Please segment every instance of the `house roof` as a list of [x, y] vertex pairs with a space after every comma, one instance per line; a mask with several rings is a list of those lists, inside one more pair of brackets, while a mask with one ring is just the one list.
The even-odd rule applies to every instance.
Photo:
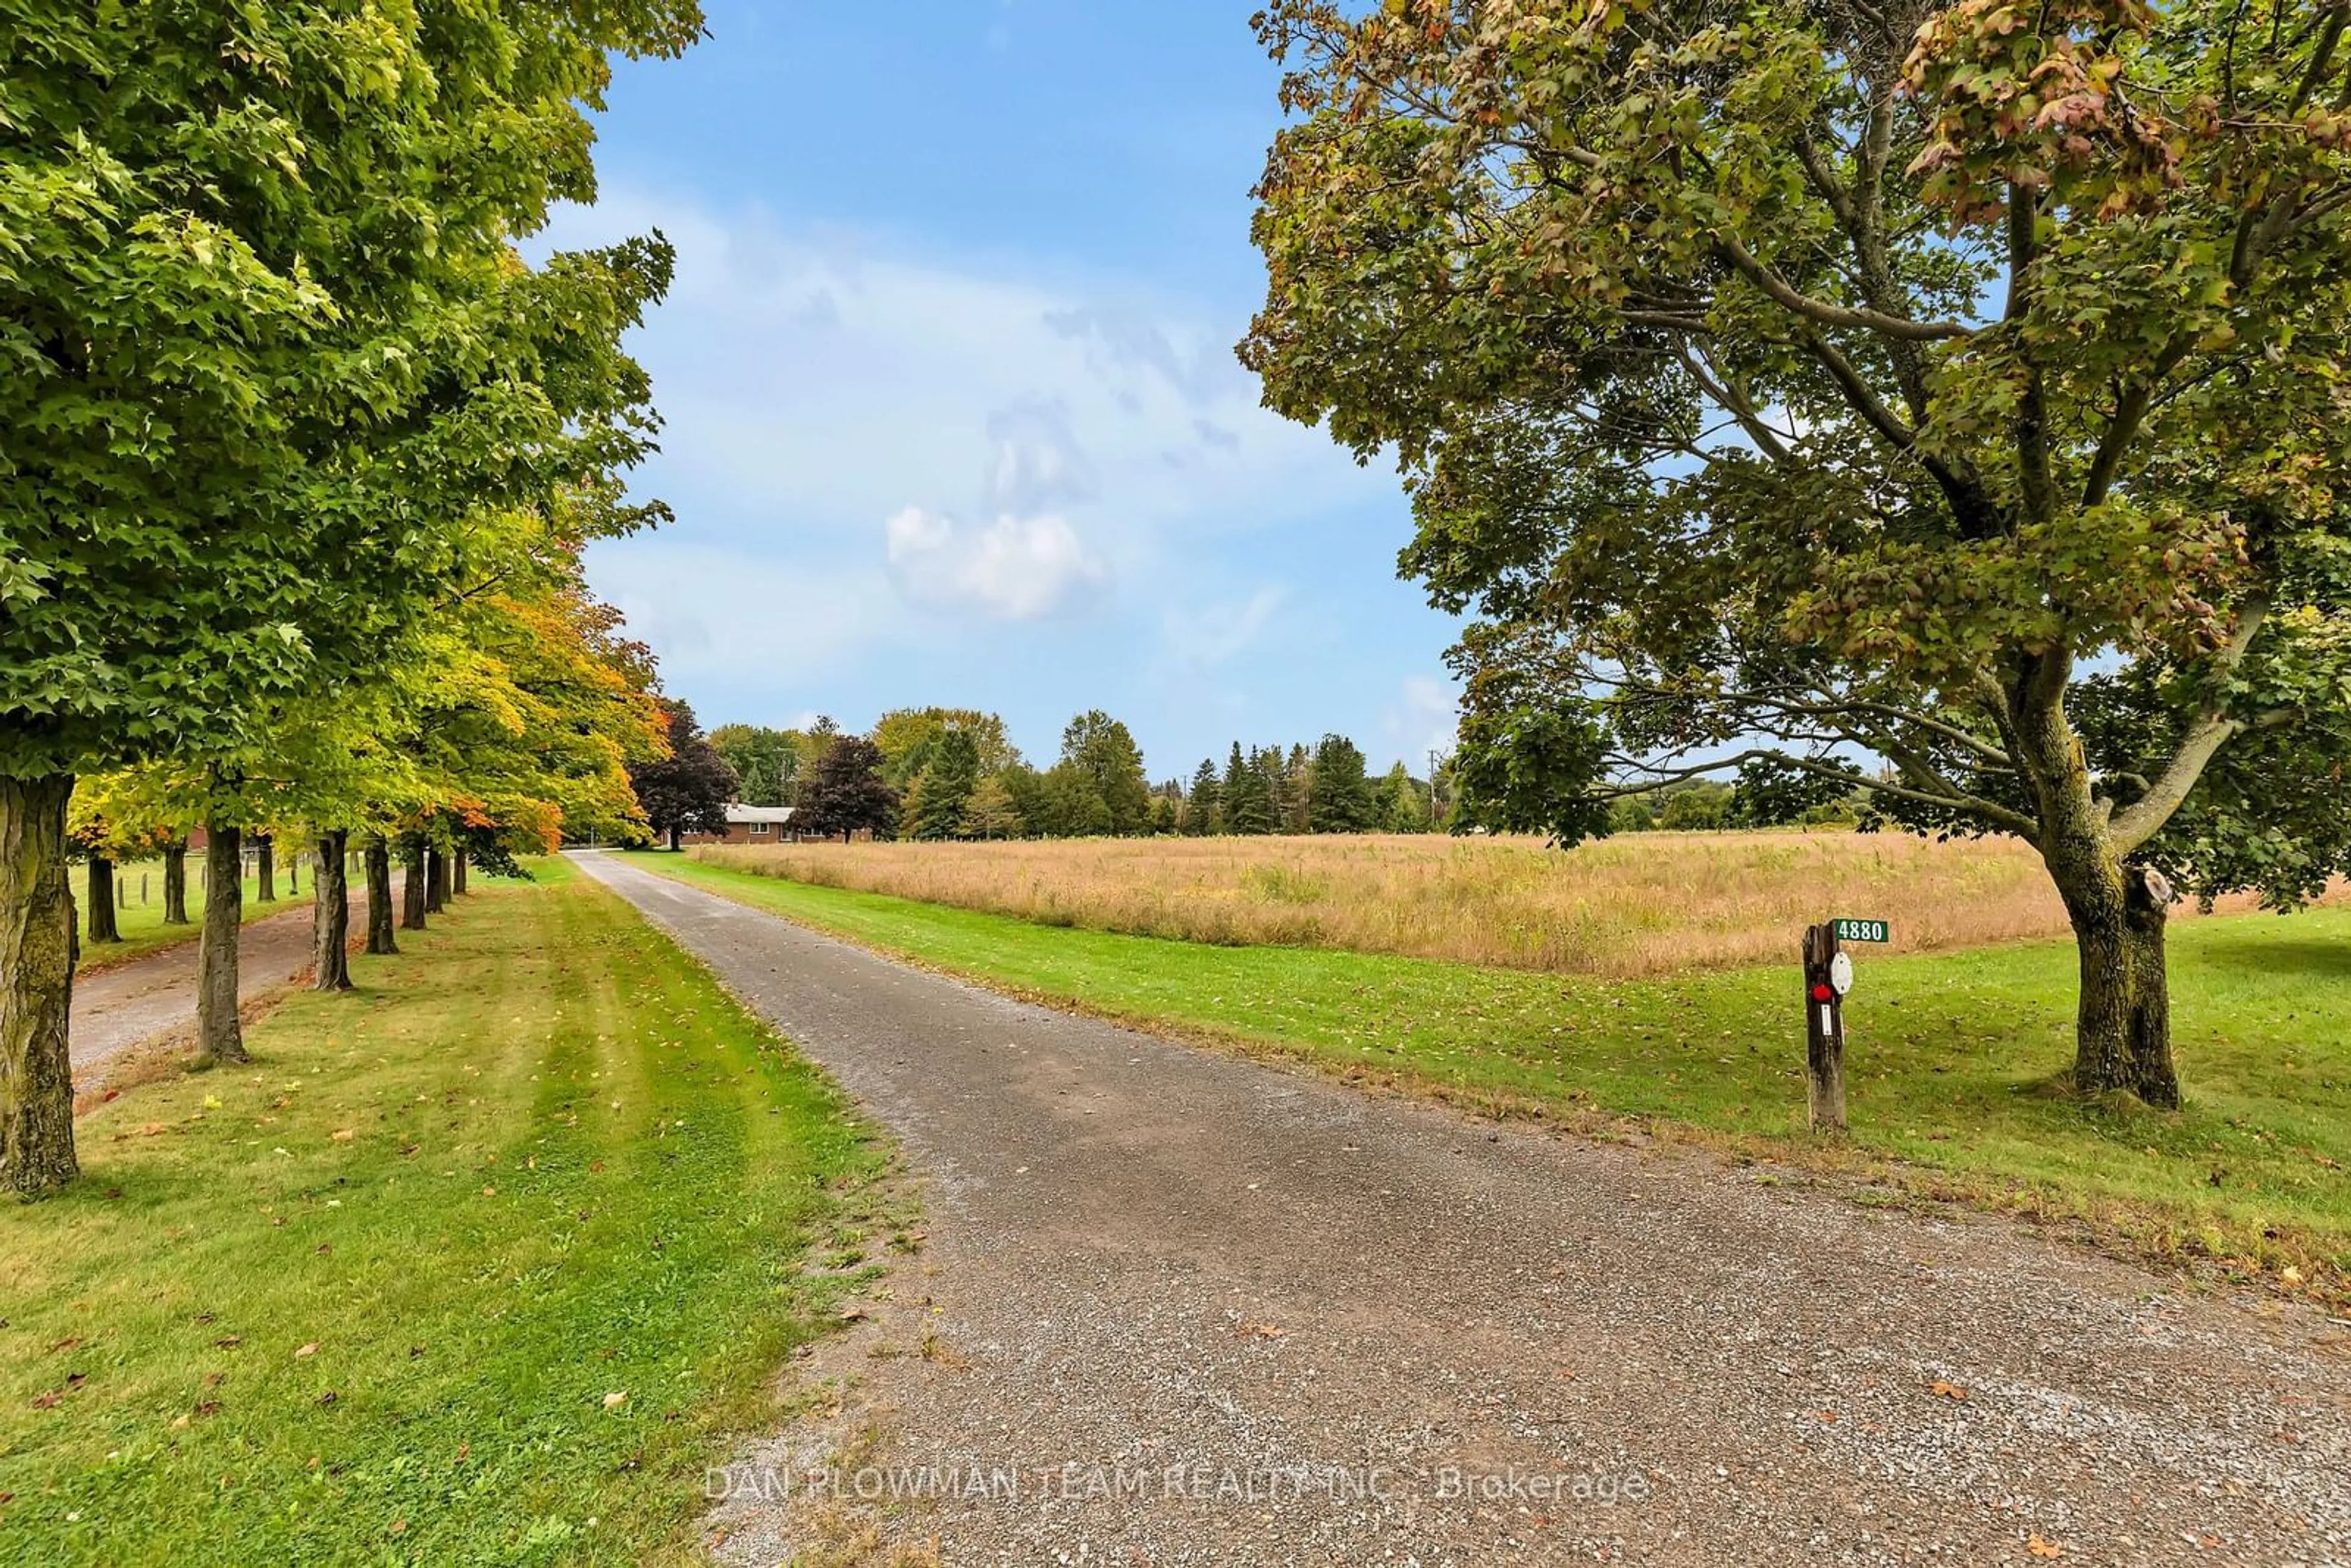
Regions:
[[729, 804], [726, 809], [726, 820], [730, 824], [781, 824], [789, 822], [794, 815], [794, 808]]

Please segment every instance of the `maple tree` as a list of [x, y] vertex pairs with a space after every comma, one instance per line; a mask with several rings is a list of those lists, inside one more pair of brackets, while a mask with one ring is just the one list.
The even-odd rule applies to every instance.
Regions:
[[1443, 607], [1477, 615], [1453, 656], [1467, 683], [1458, 776], [1477, 821], [1578, 837], [1605, 831], [1612, 797], [1735, 768], [1748, 810], [1768, 817], [1864, 789], [1878, 821], [1922, 831], [2011, 833], [2036, 846], [2071, 915], [2082, 959], [2074, 1084], [2178, 1103], [2162, 944], [2172, 875], [2205, 890], [2252, 883], [2290, 903], [2343, 864], [2351, 681], [2340, 471], [2351, 303], [2351, 59], [2339, 7], [2082, 0], [2035, 9], [1979, 0], [1938, 9], [1844, 0], [1759, 12], [1673, 0], [1392, 0], [1364, 16], [1314, 0], [1281, 0], [1259, 19], [1298, 118], [1271, 149], [1255, 225], [1270, 295], [1242, 350], [1273, 407], [1404, 467], [1419, 526], [1400, 563]]
[[885, 756], [874, 741], [860, 736], [835, 735], [803, 787], [794, 825], [821, 835], [840, 834], [846, 842], [861, 831], [885, 836], [897, 820], [902, 798], [884, 778]]
[[724, 834], [726, 827], [726, 810], [739, 793], [739, 778], [702, 731], [691, 706], [680, 700], [663, 697], [661, 701], [665, 734], [659, 754], [638, 762], [630, 768], [630, 779], [647, 822], [675, 852], [684, 832]]

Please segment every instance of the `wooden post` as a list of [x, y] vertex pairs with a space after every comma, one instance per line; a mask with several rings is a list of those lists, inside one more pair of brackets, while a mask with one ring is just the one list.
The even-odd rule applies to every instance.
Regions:
[[1806, 1019], [1808, 1111], [1810, 1125], [1816, 1131], [1844, 1132], [1846, 1127], [1846, 1099], [1843, 1051], [1842, 998], [1832, 985], [1832, 964], [1840, 948], [1834, 926], [1823, 923], [1808, 927], [1803, 941], [1804, 1004]]

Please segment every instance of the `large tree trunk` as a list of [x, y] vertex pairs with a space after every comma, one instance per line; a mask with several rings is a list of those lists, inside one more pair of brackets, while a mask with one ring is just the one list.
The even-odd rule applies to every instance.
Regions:
[[214, 822], [207, 824], [205, 904], [198, 956], [198, 1060], [200, 1063], [241, 1063], [250, 1061], [243, 1041], [239, 1016], [239, 946], [242, 909], [241, 832], [238, 827]]
[[257, 900], [264, 903], [275, 902], [277, 898], [274, 872], [274, 841], [267, 835], [256, 834], [253, 839], [256, 856]]
[[2080, 970], [2074, 1090], [2085, 1096], [2126, 1091], [2159, 1108], [2177, 1108], [2182, 1101], [2170, 1044], [2164, 926], [2173, 891], [2160, 874], [2124, 862], [2107, 834], [2107, 814], [2094, 797], [2083, 749], [2055, 698], [2033, 700], [2029, 684], [2021, 685], [2010, 711], [2039, 806], [2040, 852], [2068, 912], [2077, 945]]
[[370, 835], [365, 852], [365, 875], [368, 895], [368, 938], [365, 951], [375, 956], [396, 955], [398, 950], [394, 935], [390, 843], [382, 834]]
[[2074, 1087], [2085, 1094], [2126, 1090], [2152, 1105], [2171, 1109], [2180, 1105], [2180, 1092], [2170, 1043], [2164, 926], [2173, 891], [2160, 874], [2139, 866], [2103, 868], [2071, 890], [2061, 884], [2075, 935], [2081, 966]]
[[86, 915], [89, 942], [93, 945], [119, 943], [121, 939], [119, 930], [115, 883], [115, 866], [110, 858], [93, 852], [88, 856], [87, 875]]
[[462, 843], [452, 851], [450, 890], [452, 896], [465, 896], [468, 891], [469, 857]]
[[74, 1143], [68, 1027], [76, 931], [66, 846], [67, 813], [74, 781], [68, 774], [27, 779], [0, 778], [0, 1190], [27, 1195], [45, 1193], [74, 1178], [78, 1170]]
[[423, 930], [426, 928], [426, 844], [422, 835], [407, 835], [402, 843], [403, 876], [402, 929]]
[[164, 846], [162, 885], [163, 905], [163, 924], [170, 925], [190, 925], [186, 903], [186, 869], [187, 845], [183, 841], [173, 841]]
[[321, 832], [318, 841], [318, 862], [314, 878], [314, 988], [324, 992], [351, 989], [348, 960], [349, 892], [345, 870], [346, 830]]
[[674, 823], [667, 831], [668, 847], [671, 852], [679, 852], [681, 849], [681, 829]]
[[429, 913], [438, 914], [445, 911], [448, 894], [448, 851], [434, 844], [428, 849], [426, 892], [426, 907]]

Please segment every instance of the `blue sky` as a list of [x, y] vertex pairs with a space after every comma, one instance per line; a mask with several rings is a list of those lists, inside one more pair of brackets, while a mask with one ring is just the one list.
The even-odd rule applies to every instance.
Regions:
[[1277, 121], [1274, 71], [1248, 27], [1250, 0], [1151, 7], [1106, 0], [989, 0], [857, 7], [775, 0], [715, 0], [709, 39], [682, 61], [622, 66], [601, 131], [600, 204], [559, 218], [554, 244], [589, 245], [658, 225], [679, 248], [678, 286], [633, 346], [653, 373], [668, 429], [639, 486], [676, 507], [672, 528], [597, 549], [590, 578], [662, 655], [666, 683], [710, 722], [801, 723], [819, 711], [862, 728], [888, 707], [935, 703], [998, 710], [1031, 758], [1050, 761], [1069, 716], [1098, 706], [1133, 727], [1155, 779], [1179, 775], [1228, 746], [1351, 734], [1381, 766], [1448, 742], [1453, 704], [1440, 657], [1454, 631], [1392, 567], [1411, 526], [1396, 477], [1266, 412], [1231, 352], [1263, 290], [1247, 197]]

